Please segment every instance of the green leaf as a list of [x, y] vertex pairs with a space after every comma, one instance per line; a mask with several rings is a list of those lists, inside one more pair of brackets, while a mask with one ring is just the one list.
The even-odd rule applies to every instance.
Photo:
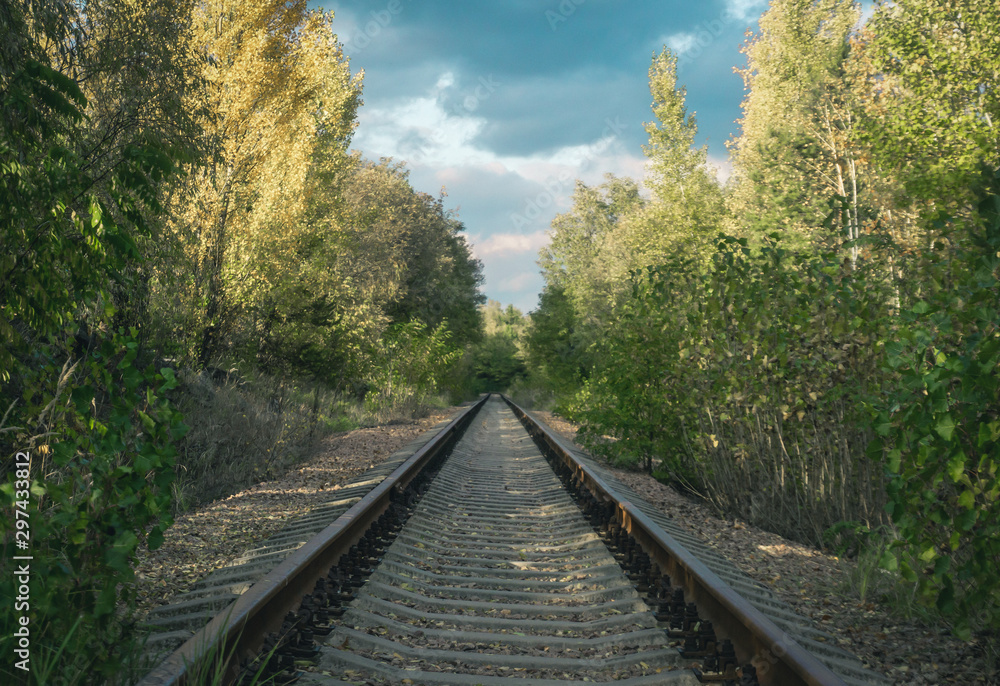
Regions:
[[161, 546], [164, 540], [163, 531], [158, 527], [154, 527], [149, 533], [147, 537], [147, 546], [149, 550], [156, 550]]
[[971, 530], [978, 519], [979, 514], [976, 509], [970, 509], [961, 513], [954, 518], [955, 525], [960, 531], [967, 532]]
[[79, 414], [85, 414], [89, 413], [92, 401], [95, 396], [94, 390], [90, 385], [76, 387], [71, 394], [71, 399]]
[[1000, 419], [989, 423], [983, 422], [979, 424], [978, 443], [977, 447], [981, 448], [988, 443], [996, 441], [1000, 438]]
[[934, 430], [941, 438], [947, 441], [950, 441], [954, 432], [956, 425], [950, 414], [946, 414], [935, 423]]
[[117, 605], [116, 584], [110, 583], [105, 586], [101, 591], [98, 597], [95, 607], [95, 615], [100, 616], [111, 614], [115, 610]]
[[965, 468], [967, 459], [964, 453], [960, 451], [955, 454], [949, 462], [947, 468], [948, 474], [952, 481], [952, 482], [956, 483], [961, 479], [965, 472]]
[[879, 567], [888, 571], [895, 571], [899, 568], [898, 559], [894, 552], [890, 550], [886, 550], [881, 557], [879, 563]]
[[887, 416], [883, 416], [874, 426], [876, 433], [880, 436], [888, 436], [892, 428], [892, 424], [891, 419]]
[[954, 586], [949, 577], [945, 576], [944, 579], [945, 583], [936, 600], [936, 605], [941, 612], [947, 615], [953, 613], [955, 609], [955, 601]]
[[162, 367], [159, 371], [165, 382], [162, 387], [163, 390], [171, 390], [177, 386], [178, 382], [173, 369], [169, 367]]
[[890, 472], [895, 473], [899, 473], [901, 461], [902, 453], [899, 449], [894, 449], [889, 452], [887, 467]]

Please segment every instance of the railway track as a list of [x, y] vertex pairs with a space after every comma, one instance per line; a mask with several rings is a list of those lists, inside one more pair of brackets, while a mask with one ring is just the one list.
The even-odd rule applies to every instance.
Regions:
[[774, 597], [608, 475], [603, 469], [513, 404], [493, 395], [468, 408], [424, 443], [323, 530], [239, 596], [227, 608], [144, 679], [141, 686], [200, 683], [215, 668], [246, 684], [258, 654], [271, 654], [262, 672], [280, 683], [498, 684], [515, 678], [524, 685], [580, 681], [634, 684], [864, 684], [885, 683]]

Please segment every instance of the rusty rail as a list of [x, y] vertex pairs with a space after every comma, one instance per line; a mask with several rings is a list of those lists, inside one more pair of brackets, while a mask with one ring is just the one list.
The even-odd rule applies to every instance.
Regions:
[[502, 397], [543, 451], [560, 460], [572, 473], [575, 480], [585, 486], [599, 501], [614, 503], [619, 522], [670, 577], [674, 585], [684, 588], [686, 600], [695, 603], [703, 616], [712, 622], [720, 638], [729, 638], [735, 645], [740, 664], [750, 663], [756, 667], [758, 679], [763, 686], [844, 686], [844, 681], [741, 596], [631, 502], [619, 499], [612, 488], [591, 468], [579, 461], [558, 435], [536, 421], [507, 397]]
[[258, 651], [266, 634], [279, 629], [286, 614], [296, 608], [313, 587], [364, 534], [370, 525], [389, 507], [392, 494], [405, 488], [433, 458], [454, 443], [489, 396], [487, 395], [463, 411], [433, 438], [416, 452], [370, 492], [326, 528], [293, 553], [144, 677], [137, 686], [201, 686], [193, 683], [193, 674], [223, 674], [222, 683], [229, 683], [239, 675], [239, 658]]

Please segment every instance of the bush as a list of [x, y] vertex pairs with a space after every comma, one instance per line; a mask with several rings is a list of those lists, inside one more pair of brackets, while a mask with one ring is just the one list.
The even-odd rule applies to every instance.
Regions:
[[864, 453], [870, 434], [862, 407], [878, 394], [887, 377], [877, 373], [889, 301], [884, 273], [874, 259], [853, 271], [838, 255], [785, 251], [778, 236], [771, 236], [758, 251], [750, 250], [745, 240], [722, 236], [708, 268], [675, 256], [661, 266], [633, 276], [633, 293], [622, 308], [617, 325], [599, 342], [594, 359], [599, 361], [571, 411], [584, 424], [583, 439], [618, 462], [642, 464], [649, 472], [656, 466], [670, 478], [705, 493], [721, 510], [792, 538], [820, 544], [824, 530], [842, 520], [880, 521], [884, 499], [881, 464]]
[[[25, 407], [9, 416], [20, 418], [23, 425], [5, 427], [12, 444], [29, 460], [6, 465], [0, 498], [6, 516], [0, 524], [5, 559], [30, 554], [30, 602], [23, 615], [29, 618], [33, 655], [62, 653], [67, 658], [53, 662], [59, 670], [44, 679], [47, 684], [102, 683], [131, 658], [125, 632], [133, 599], [131, 594], [132, 562], [139, 546], [158, 547], [171, 520], [171, 484], [174, 478], [175, 442], [186, 431], [179, 415], [161, 395], [177, 385], [171, 369], [137, 368], [138, 345], [133, 333], [119, 332], [108, 337], [81, 360], [60, 362], [55, 346], [40, 347], [34, 370], [23, 375]], [[7, 611], [2, 619], [3, 651], [12, 656], [11, 638], [19, 617]], [[4, 598], [15, 598], [17, 580], [7, 573], [0, 582]], [[32, 678], [43, 678], [33, 669]]]
[[367, 379], [370, 389], [365, 397], [365, 412], [377, 423], [383, 423], [398, 417], [411, 417], [420, 412], [439, 391], [439, 380], [446, 376], [448, 368], [461, 358], [461, 351], [453, 349], [448, 343], [450, 336], [445, 321], [432, 330], [419, 320], [412, 320], [407, 323], [394, 327], [374, 355], [375, 367]]
[[888, 509], [901, 537], [883, 557], [883, 564], [892, 571], [898, 568], [905, 580], [916, 582], [920, 594], [953, 621], [958, 635], [967, 637], [973, 628], [1000, 625], [1000, 442], [1000, 173], [991, 178], [991, 192], [978, 208], [982, 224], [968, 236], [955, 235], [955, 251], [940, 251], [926, 269], [931, 288], [924, 298], [902, 312], [898, 340], [887, 346], [886, 369], [898, 378], [898, 384], [878, 408], [873, 453], [885, 455], [890, 476]]

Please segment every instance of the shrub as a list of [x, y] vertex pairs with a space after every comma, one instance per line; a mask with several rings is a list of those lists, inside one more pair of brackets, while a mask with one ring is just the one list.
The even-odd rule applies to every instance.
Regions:
[[675, 256], [660, 266], [633, 276], [633, 293], [622, 308], [619, 321], [597, 347], [596, 364], [573, 412], [584, 424], [583, 438], [619, 462], [641, 463], [649, 472], [655, 467], [706, 494], [722, 510], [790, 537], [818, 543], [826, 529], [842, 519], [879, 521], [883, 499], [880, 464], [864, 454], [870, 435], [862, 405], [879, 393], [886, 377], [877, 373], [889, 302], [884, 274], [874, 260], [853, 271], [838, 255], [786, 251], [777, 236], [770, 237], [758, 251], [750, 250], [745, 240], [722, 236], [708, 268]]
[[[59, 362], [54, 345], [41, 347], [33, 371], [24, 373], [25, 405], [16, 416], [26, 420], [23, 426], [6, 426], [13, 444], [31, 460], [24, 469], [17, 464], [4, 469], [4, 481], [0, 488], [0, 505], [7, 514], [0, 524], [5, 559], [30, 554], [30, 600], [24, 614], [30, 620], [31, 644], [36, 658], [45, 653], [69, 655], [45, 683], [102, 683], [130, 659], [127, 642], [122, 641], [131, 602], [132, 562], [139, 546], [158, 547], [171, 520], [170, 489], [174, 476], [174, 441], [185, 433], [180, 416], [161, 395], [176, 385], [172, 370], [137, 367], [138, 344], [133, 333], [116, 332], [77, 362]], [[3, 613], [3, 652], [11, 656], [16, 613]], [[3, 597], [14, 598], [16, 579], [7, 573], [0, 581]]]
[[926, 268], [930, 286], [924, 298], [902, 311], [898, 340], [887, 346], [886, 368], [898, 377], [898, 384], [878, 408], [872, 452], [885, 455], [890, 476], [888, 509], [901, 536], [882, 559], [888, 570], [899, 569], [904, 579], [916, 582], [921, 596], [953, 620], [957, 634], [967, 637], [976, 626], [1000, 627], [1000, 430], [1000, 173], [991, 178], [991, 192], [979, 207], [981, 224], [967, 236], [956, 236], [954, 251], [939, 250]]
[[365, 410], [374, 421], [381, 423], [399, 416], [410, 417], [417, 413], [439, 391], [438, 380], [446, 376], [447, 369], [461, 357], [461, 351], [453, 349], [449, 343], [450, 334], [444, 321], [432, 330], [419, 320], [412, 320], [408, 323], [395, 326], [380, 345], [374, 356], [375, 366], [368, 378], [370, 389], [365, 397]]

